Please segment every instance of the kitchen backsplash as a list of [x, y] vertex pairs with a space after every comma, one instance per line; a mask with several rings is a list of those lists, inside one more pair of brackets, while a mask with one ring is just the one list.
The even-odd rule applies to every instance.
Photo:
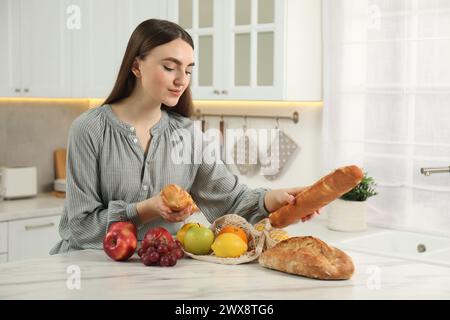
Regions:
[[[36, 166], [38, 173], [38, 192], [49, 192], [53, 189], [54, 173], [53, 151], [58, 148], [65, 148], [67, 144], [68, 131], [71, 123], [77, 116], [89, 108], [90, 100], [73, 100], [53, 99], [55, 100], [29, 101], [20, 100], [0, 101], [0, 166]], [[278, 123], [280, 129], [293, 140], [297, 147], [276, 179], [272, 181], [260, 174], [258, 169], [253, 175], [241, 175], [234, 165], [230, 165], [231, 170], [240, 177], [240, 181], [253, 188], [260, 187], [275, 188], [299, 186], [310, 184], [320, 177], [320, 157], [322, 108], [315, 106], [300, 106], [289, 108], [289, 113], [299, 112], [299, 122], [295, 124], [292, 120], [280, 119]], [[276, 119], [263, 119], [248, 117], [247, 122], [247, 128], [260, 129], [271, 129], [276, 127]], [[244, 121], [244, 117], [224, 117], [225, 129], [242, 128]], [[219, 128], [220, 115], [216, 117], [205, 117], [206, 123], [206, 128]], [[272, 109], [270, 113], [278, 114], [277, 109]], [[211, 112], [211, 108], [207, 109]]]
[[[230, 165], [231, 171], [240, 177], [240, 181], [253, 188], [259, 187], [276, 188], [281, 188], [298, 186], [310, 184], [320, 177], [320, 159], [322, 108], [315, 106], [300, 106], [286, 108], [282, 106], [283, 112], [277, 111], [275, 106], [269, 113], [274, 115], [274, 119], [264, 119], [248, 117], [246, 125], [247, 129], [256, 129], [256, 131], [263, 129], [274, 129], [277, 125], [276, 118], [276, 114], [292, 115], [295, 110], [299, 113], [299, 120], [296, 124], [292, 120], [286, 119], [279, 119], [278, 126], [288, 139], [292, 139], [292, 144], [287, 147], [296, 145], [296, 149], [292, 148], [293, 153], [287, 157], [287, 161], [274, 180], [264, 176], [258, 167], [250, 174], [242, 175], [234, 165]], [[224, 117], [225, 129], [242, 129], [245, 123], [244, 116], [240, 117]], [[220, 115], [213, 117], [205, 117], [206, 123], [206, 129], [211, 128], [219, 129], [219, 123], [221, 119]], [[240, 110], [239, 114], [245, 114], [245, 110]], [[262, 107], [261, 113], [267, 113]], [[280, 144], [280, 153], [283, 151]]]
[[53, 153], [56, 148], [65, 148], [67, 144], [68, 131], [71, 123], [78, 115], [89, 108], [89, 100], [69, 100], [59, 99], [49, 100], [45, 99], [33, 101], [17, 100], [10, 100], [0, 101], [0, 166], [16, 167], [29, 166], [35, 166], [37, 170], [38, 192], [49, 192], [53, 190], [53, 182], [55, 178]]

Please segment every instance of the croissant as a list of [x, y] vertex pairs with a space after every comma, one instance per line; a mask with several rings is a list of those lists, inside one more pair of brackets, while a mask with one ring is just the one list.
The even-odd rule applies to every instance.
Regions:
[[198, 207], [197, 207], [189, 193], [177, 185], [173, 184], [169, 184], [164, 187], [161, 192], [161, 195], [164, 202], [172, 211], [180, 211], [184, 209], [189, 206], [192, 206], [192, 212], [199, 211]]
[[364, 175], [361, 169], [354, 165], [339, 168], [319, 180], [315, 183], [296, 195], [296, 199], [295, 204], [289, 204], [282, 207], [269, 215], [269, 219], [272, 226], [276, 228], [282, 228], [297, 222], [302, 218], [311, 214], [354, 188], [362, 179]]

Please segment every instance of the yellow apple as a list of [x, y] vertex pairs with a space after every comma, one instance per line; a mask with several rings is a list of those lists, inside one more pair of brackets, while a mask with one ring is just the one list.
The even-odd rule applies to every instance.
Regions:
[[196, 226], [200, 227], [201, 225], [198, 223], [186, 223], [179, 229], [176, 236], [177, 238], [184, 247], [184, 238], [186, 233], [191, 227]]

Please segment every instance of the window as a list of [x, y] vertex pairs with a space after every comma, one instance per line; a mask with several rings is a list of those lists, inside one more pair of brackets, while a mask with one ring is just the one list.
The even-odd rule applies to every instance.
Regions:
[[450, 235], [450, 174], [439, 174], [426, 177], [420, 174], [420, 167], [450, 166], [450, 58], [450, 0], [367, 0], [324, 0], [324, 91], [324, 164], [328, 170], [339, 165], [355, 163], [360, 165], [377, 180], [379, 195], [370, 199], [368, 218], [369, 222], [385, 226]]

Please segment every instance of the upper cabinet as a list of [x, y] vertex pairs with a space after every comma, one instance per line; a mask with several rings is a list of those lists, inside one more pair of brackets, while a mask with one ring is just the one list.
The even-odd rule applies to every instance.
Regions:
[[0, 40], [2, 44], [0, 48], [0, 62], [1, 66], [0, 79], [0, 96], [14, 97], [18, 96], [25, 97], [29, 96], [38, 97], [70, 97], [70, 62], [71, 56], [69, 35], [65, 26], [65, 10], [69, 1], [41, 0], [0, 0]]
[[43, 97], [105, 98], [113, 88], [130, 35], [139, 23], [150, 18], [168, 19], [178, 23], [192, 35], [194, 41], [196, 66], [192, 78], [193, 99], [221, 99], [321, 101], [322, 97], [322, 69], [321, 0], [94, 0], [0, 0], [0, 79], [0, 96]]
[[167, 6], [164, 1], [151, 0], [0, 0], [0, 69], [0, 97], [46, 97], [105, 98], [112, 90], [128, 40], [132, 32], [139, 23], [150, 18], [167, 19]]
[[192, 79], [193, 99], [240, 99], [263, 100], [289, 100], [318, 101], [322, 99], [322, 70], [321, 1], [312, 0], [170, 0], [168, 10], [169, 19], [178, 23], [190, 33], [194, 40], [196, 60], [196, 65]]
[[106, 98], [113, 88], [130, 36], [139, 23], [150, 18], [166, 18], [167, 7], [164, 1], [152, 0], [87, 0], [81, 1], [71, 1], [78, 5], [81, 11], [81, 28], [73, 30], [73, 64], [74, 68], [72, 76], [73, 82], [73, 97], [79, 97]]

